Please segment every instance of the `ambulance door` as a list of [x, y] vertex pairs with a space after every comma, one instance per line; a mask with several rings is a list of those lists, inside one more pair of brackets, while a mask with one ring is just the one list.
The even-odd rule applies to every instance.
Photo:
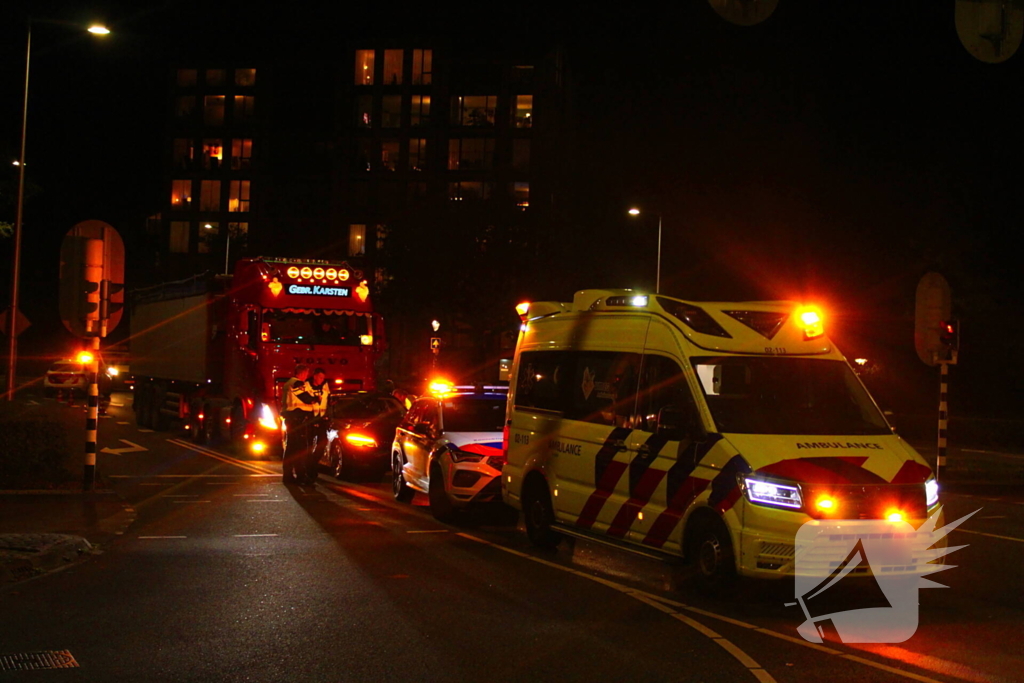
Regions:
[[643, 440], [629, 469], [630, 498], [613, 529], [613, 535], [625, 537], [634, 542], [674, 552], [679, 552], [679, 523], [688, 506], [704, 488], [703, 483], [693, 478], [701, 432], [700, 418], [683, 368], [676, 359], [661, 354], [645, 354], [638, 398], [637, 433]]
[[629, 494], [627, 470], [634, 455], [631, 421], [635, 408], [641, 353], [626, 351], [566, 351], [566, 390], [563, 416], [557, 434], [549, 444], [555, 487], [552, 500], [558, 520], [598, 532], [606, 532]]

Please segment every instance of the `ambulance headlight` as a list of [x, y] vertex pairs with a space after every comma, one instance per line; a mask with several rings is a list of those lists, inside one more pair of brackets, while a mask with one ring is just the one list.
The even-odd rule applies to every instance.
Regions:
[[926, 504], [927, 508], [931, 508], [938, 503], [938, 499], [939, 487], [938, 483], [934, 477], [928, 479], [925, 483]]
[[743, 489], [749, 501], [754, 504], [791, 509], [800, 509], [803, 505], [799, 486], [750, 477], [745, 477], [743, 481]]

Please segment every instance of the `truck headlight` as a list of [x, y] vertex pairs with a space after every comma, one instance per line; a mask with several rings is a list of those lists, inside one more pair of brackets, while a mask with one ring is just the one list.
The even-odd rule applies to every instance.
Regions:
[[799, 486], [792, 484], [784, 484], [779, 482], [745, 476], [743, 480], [743, 488], [748, 500], [752, 503], [760, 505], [790, 509], [800, 509], [802, 505], [802, 499]]

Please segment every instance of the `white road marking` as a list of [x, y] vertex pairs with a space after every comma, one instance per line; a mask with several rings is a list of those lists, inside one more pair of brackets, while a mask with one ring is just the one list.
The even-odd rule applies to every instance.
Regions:
[[127, 421], [118, 421], [117, 424], [122, 425], [124, 425], [131, 424]]
[[271, 495], [267, 493], [256, 493], [254, 494], [232, 494], [236, 497], [263, 497]]
[[246, 469], [252, 472], [264, 474], [272, 474], [272, 471], [264, 467], [253, 465], [247, 462], [230, 457], [209, 449], [195, 445], [180, 439], [167, 439], [168, 442], [221, 461], [230, 464]]
[[118, 439], [123, 443], [128, 445], [127, 447], [115, 449], [107, 447], [99, 451], [104, 453], [119, 454], [148, 451], [148, 449], [126, 439]]
[[961, 452], [979, 453], [1015, 459], [1024, 459], [1024, 454], [1018, 454], [995, 451], [963, 448]]
[[954, 531], [990, 537], [999, 539], [1006, 540], [1014, 541], [1024, 543], [1024, 539], [1020, 538], [1006, 536], [963, 529], [955, 529]]
[[236, 534], [235, 537], [238, 538], [246, 538], [269, 537], [277, 537], [279, 534], [274, 533], [270, 534]]
[[142, 428], [139, 428], [137, 431], [141, 433], [152, 433], [155, 431], [154, 430]]
[[184, 539], [188, 537], [184, 536], [176, 536], [169, 535], [165, 536], [140, 536], [137, 538], [142, 539], [150, 540], [153, 539]]
[[253, 503], [261, 503], [270, 502], [277, 503], [286, 502], [282, 499], [255, 499], [253, 500], [248, 500], [244, 502]]

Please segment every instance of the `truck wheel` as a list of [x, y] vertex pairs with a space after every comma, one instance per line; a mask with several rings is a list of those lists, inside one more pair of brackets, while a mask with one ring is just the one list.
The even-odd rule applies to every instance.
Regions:
[[524, 494], [522, 503], [527, 534], [531, 542], [538, 547], [546, 549], [554, 549], [560, 543], [562, 536], [553, 530], [555, 520], [550, 496], [547, 485], [539, 481], [533, 481]]
[[729, 587], [735, 582], [737, 574], [735, 556], [729, 532], [725, 525], [720, 519], [707, 517], [698, 521], [689, 541], [688, 554], [697, 570], [698, 581], [708, 589], [719, 590]]
[[150, 394], [149, 411], [149, 416], [148, 420], [150, 428], [156, 431], [165, 431], [167, 428], [167, 421], [165, 416], [161, 413], [165, 400], [165, 392], [160, 386], [154, 386]]
[[396, 452], [392, 457], [392, 486], [394, 498], [399, 502], [408, 503], [413, 499], [414, 491], [408, 487], [404, 478], [403, 467], [403, 459], [401, 454]]
[[149, 407], [150, 389], [149, 385], [143, 384], [136, 389], [133, 400], [133, 408], [135, 412], [136, 423], [138, 427], [145, 428], [149, 428], [147, 421], [149, 414]]
[[444, 478], [441, 467], [435, 462], [430, 469], [430, 474], [428, 494], [431, 513], [436, 520], [445, 523], [453, 521], [456, 515], [456, 510], [446, 491]]

